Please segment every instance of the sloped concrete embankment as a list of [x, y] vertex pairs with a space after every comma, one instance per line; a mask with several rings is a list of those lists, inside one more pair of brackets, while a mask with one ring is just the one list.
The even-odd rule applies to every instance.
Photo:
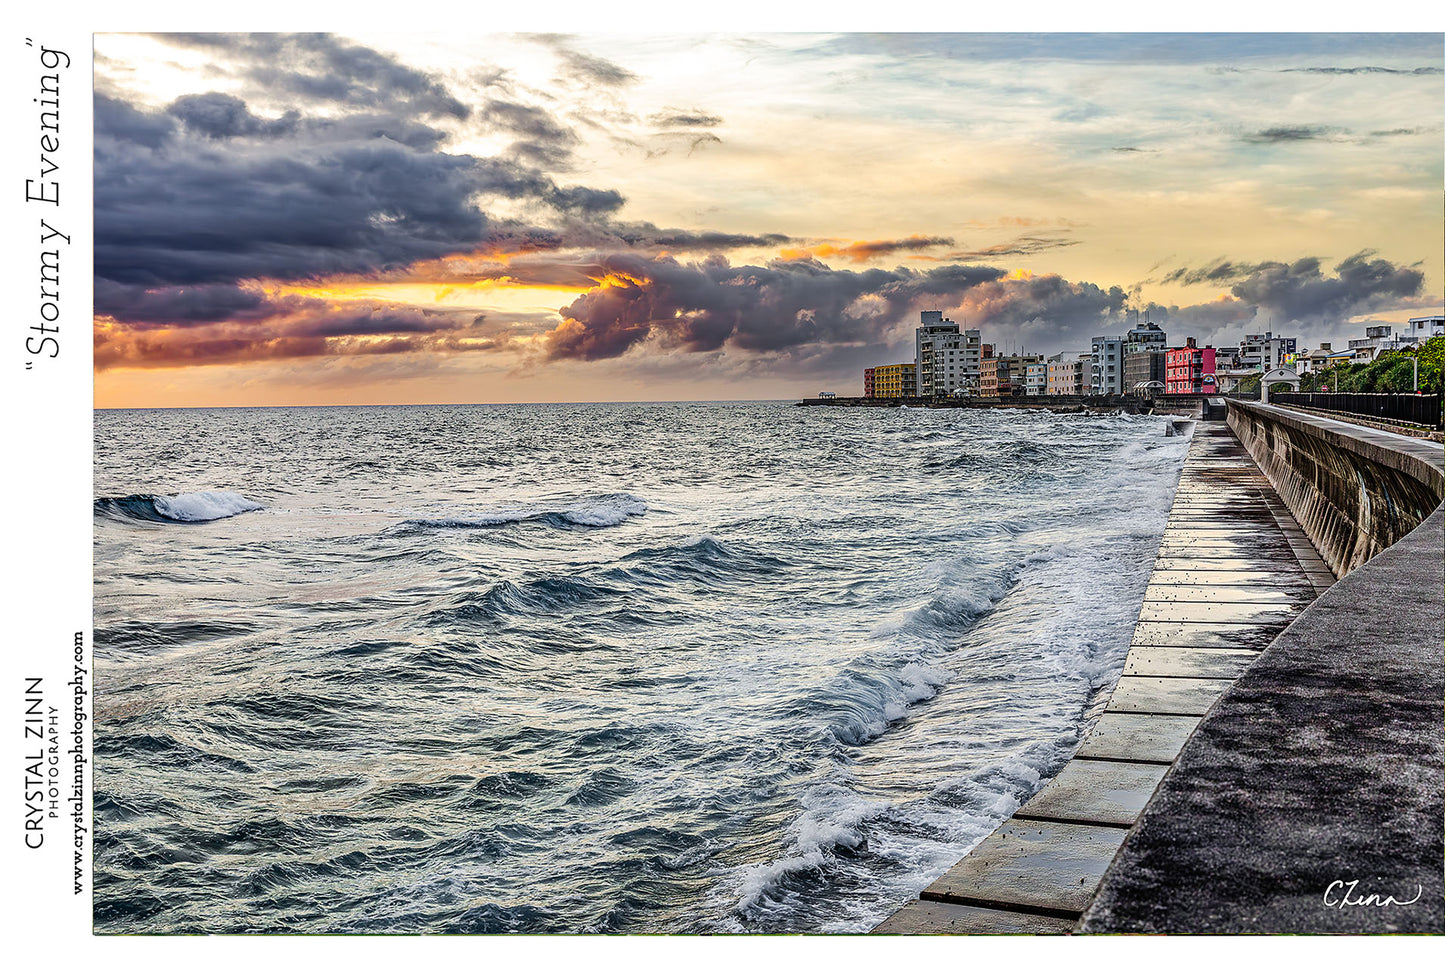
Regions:
[[1375, 430], [1255, 403], [1230, 401], [1228, 422], [1337, 576], [1343, 576], [1411, 532], [1433, 512], [1445, 493], [1445, 478], [1431, 459], [1438, 460], [1439, 446]]

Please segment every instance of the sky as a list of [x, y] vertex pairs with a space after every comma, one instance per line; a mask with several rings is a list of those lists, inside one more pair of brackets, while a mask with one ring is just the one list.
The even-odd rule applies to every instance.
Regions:
[[825, 391], [861, 395], [863, 367], [910, 360], [919, 311], [941, 310], [1005, 352], [1078, 351], [1147, 317], [1180, 343], [1226, 345], [1263, 331], [1298, 337], [1302, 348], [1363, 336], [1363, 327], [1441, 311], [1445, 276], [1445, 42], [1434, 34], [467, 33], [97, 35], [95, 42], [95, 402], [98, 407], [797, 398]]

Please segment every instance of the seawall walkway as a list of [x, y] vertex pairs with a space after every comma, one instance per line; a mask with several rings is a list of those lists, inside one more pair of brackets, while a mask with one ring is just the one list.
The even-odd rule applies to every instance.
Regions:
[[[1343, 560], [1398, 521], [1389, 517], [1426, 513], [1424, 521], [1341, 579], [1271, 645], [1201, 723], [1125, 843], [1082, 924], [1085, 932], [1254, 933], [1440, 933], [1445, 930], [1445, 642], [1445, 511], [1438, 507], [1445, 457], [1440, 446], [1309, 416], [1244, 405], [1230, 419], [1248, 425], [1282, 490], [1295, 494], [1299, 514], [1318, 529], [1320, 542]], [[1352, 461], [1357, 453], [1399, 471], [1382, 488]], [[1407, 506], [1411, 478], [1434, 490], [1434, 497]], [[1303, 437], [1327, 438], [1345, 454], [1327, 452]], [[1360, 479], [1355, 493], [1338, 483], [1341, 475]]]
[[1194, 434], [1122, 675], [1097, 725], [1060, 773], [998, 829], [915, 899], [873, 930], [884, 934], [938, 934], [1063, 933], [1077, 930], [1106, 873], [1158, 787], [1209, 709], [1288, 625], [1336, 579], [1228, 425], [1200, 421]]

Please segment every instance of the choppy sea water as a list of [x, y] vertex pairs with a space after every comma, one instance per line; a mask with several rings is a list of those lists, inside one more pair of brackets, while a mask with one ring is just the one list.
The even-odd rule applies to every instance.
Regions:
[[95, 920], [98, 932], [860, 932], [875, 926], [993, 829], [1066, 762], [1119, 675], [1187, 444], [1158, 418], [1065, 416], [1023, 411], [797, 408], [783, 402], [97, 411], [95, 430], [96, 785]]

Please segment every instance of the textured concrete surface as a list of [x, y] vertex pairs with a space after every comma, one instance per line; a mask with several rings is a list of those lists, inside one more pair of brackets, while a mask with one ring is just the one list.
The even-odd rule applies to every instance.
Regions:
[[1015, 817], [1067, 822], [1132, 827], [1168, 768], [1159, 764], [1113, 760], [1080, 759], [1076, 756], [1038, 793], [1015, 812]]
[[[1334, 584], [1275, 640], [1209, 712], [1186, 744], [1108, 872], [1079, 930], [1090, 932], [1247, 933], [1440, 933], [1445, 930], [1445, 594], [1445, 523], [1437, 507], [1421, 525]], [[1389, 469], [1420, 479], [1441, 471], [1439, 448], [1401, 439], [1403, 453], [1388, 458]], [[1350, 452], [1378, 452], [1395, 440], [1361, 439], [1351, 426]]]
[[1026, 911], [1042, 908], [1077, 914], [1087, 908], [1103, 873], [1114, 856], [1125, 835], [1124, 829], [1018, 819], [1011, 819], [972, 850], [970, 854], [921, 893], [925, 900], [968, 903], [988, 907]]
[[1000, 910], [953, 903], [919, 900], [911, 903], [874, 930], [873, 934], [930, 935], [962, 935], [1063, 934], [1068, 932], [1076, 920], [1075, 916], [1057, 917]]

